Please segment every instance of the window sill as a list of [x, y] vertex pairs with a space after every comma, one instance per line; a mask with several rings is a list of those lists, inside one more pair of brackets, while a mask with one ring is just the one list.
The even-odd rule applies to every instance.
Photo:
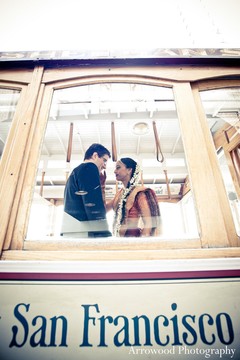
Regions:
[[240, 257], [240, 247], [227, 248], [185, 249], [187, 248], [177, 249], [143, 249], [132, 250], [126, 249], [117, 250], [103, 249], [100, 252], [99, 249], [85, 250], [73, 250], [68, 247], [64, 250], [52, 250], [48, 249], [24, 250], [4, 250], [0, 259], [6, 261], [20, 260], [37, 261], [111, 261], [117, 261], [124, 260], [124, 261], [147, 260], [194, 259], [225, 258], [235, 258]]

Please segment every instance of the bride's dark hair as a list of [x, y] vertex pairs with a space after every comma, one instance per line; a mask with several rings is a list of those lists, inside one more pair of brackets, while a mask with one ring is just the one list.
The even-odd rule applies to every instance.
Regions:
[[[121, 158], [120, 160], [128, 169], [132, 169], [132, 171], [131, 178], [134, 174], [136, 169], [137, 163], [137, 162], [132, 159], [128, 157], [124, 158]], [[128, 188], [130, 185], [130, 181], [127, 186]]]

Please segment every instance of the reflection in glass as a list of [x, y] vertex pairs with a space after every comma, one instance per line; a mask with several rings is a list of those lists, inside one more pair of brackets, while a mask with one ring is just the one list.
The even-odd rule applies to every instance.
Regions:
[[16, 108], [20, 94], [20, 91], [0, 88], [0, 159], [1, 159], [3, 152], [7, 139], [12, 122], [12, 121]]
[[236, 229], [237, 234], [240, 235], [240, 207], [239, 203], [240, 191], [240, 154], [239, 150], [240, 144], [240, 88], [229, 88], [225, 89], [222, 89], [203, 91], [200, 94], [206, 115], [209, 128], [211, 132], [216, 150], [219, 163], [230, 205]]
[[[147, 85], [118, 83], [104, 83], [93, 85], [87, 85], [58, 90], [54, 92], [44, 139], [30, 214], [27, 239], [52, 238], [61, 239], [60, 232], [63, 213], [62, 209], [64, 192], [66, 181], [74, 168], [82, 162], [85, 151], [93, 143], [100, 143], [112, 152], [112, 125], [114, 124], [117, 159], [124, 157], [130, 157], [138, 162], [142, 170], [140, 183], [154, 190], [158, 198], [162, 222], [161, 227], [161, 236], [179, 238], [194, 238], [199, 237], [195, 208], [190, 185], [188, 179], [188, 173], [172, 89]], [[116, 181], [114, 172], [116, 164], [115, 159], [111, 158], [108, 162], [106, 171], [107, 175], [105, 190], [106, 201], [110, 201], [122, 185]], [[154, 122], [164, 159], [163, 163], [156, 160], [156, 144], [154, 134]], [[111, 210], [106, 216], [111, 229], [114, 215]], [[44, 209], [40, 216], [39, 206]]]

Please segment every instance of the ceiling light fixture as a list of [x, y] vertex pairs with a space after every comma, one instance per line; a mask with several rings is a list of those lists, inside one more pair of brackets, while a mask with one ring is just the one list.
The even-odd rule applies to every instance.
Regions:
[[146, 135], [149, 131], [149, 125], [145, 122], [140, 122], [136, 123], [133, 127], [133, 130], [134, 134], [139, 135]]

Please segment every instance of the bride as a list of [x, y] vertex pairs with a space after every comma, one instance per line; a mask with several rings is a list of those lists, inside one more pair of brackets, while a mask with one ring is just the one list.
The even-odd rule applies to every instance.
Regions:
[[113, 209], [115, 214], [113, 226], [113, 235], [123, 237], [157, 236], [158, 235], [160, 223], [160, 213], [158, 203], [155, 192], [151, 189], [143, 186], [138, 186], [138, 183], [140, 175], [140, 167], [133, 159], [126, 157], [128, 158], [122, 158], [116, 163], [116, 167], [114, 173], [118, 182], [122, 182], [123, 188], [119, 190], [112, 201], [107, 204], [107, 210]]

